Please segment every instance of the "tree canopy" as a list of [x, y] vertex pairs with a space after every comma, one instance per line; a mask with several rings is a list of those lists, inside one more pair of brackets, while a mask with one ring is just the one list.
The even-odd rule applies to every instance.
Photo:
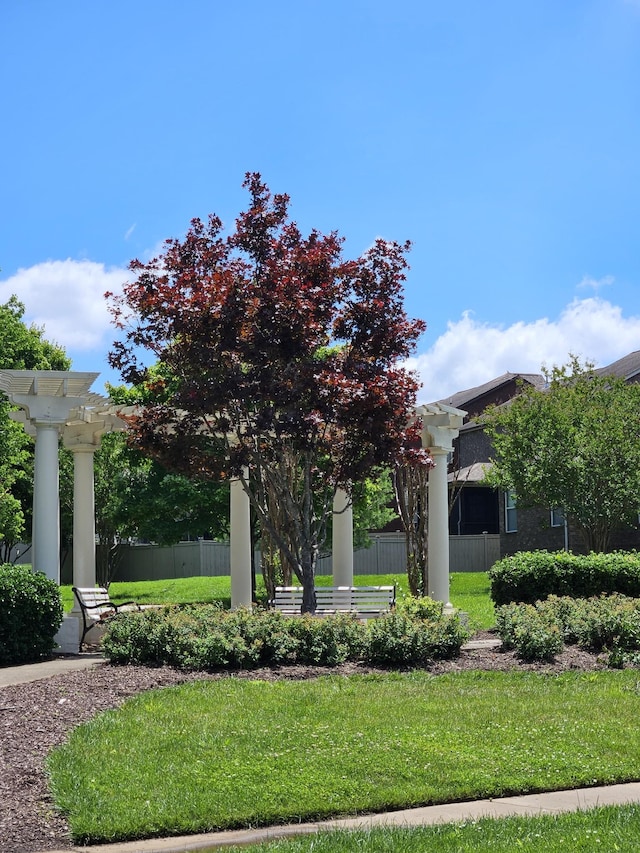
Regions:
[[589, 551], [607, 551], [611, 532], [616, 528], [636, 524], [638, 519], [640, 486], [640, 385], [627, 383], [621, 378], [597, 374], [591, 365], [583, 365], [574, 357], [567, 366], [546, 371], [547, 387], [541, 391], [525, 385], [521, 394], [505, 405], [488, 410], [483, 417], [494, 447], [493, 467], [487, 478], [490, 483], [515, 492], [518, 505], [525, 507], [539, 506], [562, 509], [569, 522], [575, 524], [582, 533]]
[[229, 509], [229, 489], [226, 483], [191, 480], [179, 474], [169, 472], [155, 461], [145, 457], [137, 450], [128, 446], [126, 434], [115, 431], [104, 436], [95, 457], [95, 484], [97, 552], [97, 580], [107, 586], [117, 571], [122, 545], [132, 539], [146, 540], [161, 545], [171, 545], [189, 536], [196, 537], [207, 535], [221, 538], [228, 533]]
[[[32, 508], [33, 470], [33, 442], [22, 426], [8, 418], [11, 407], [4, 395], [0, 395], [0, 559], [6, 563], [13, 546], [22, 540], [30, 540], [30, 523]], [[62, 348], [44, 338], [44, 329], [33, 325], [27, 326], [23, 319], [26, 307], [13, 295], [8, 301], [0, 306], [0, 369], [33, 370], [69, 370], [71, 362]]]
[[[250, 207], [237, 218], [234, 231], [225, 236], [221, 220], [212, 214], [205, 223], [195, 218], [184, 240], [167, 239], [163, 254], [146, 263], [134, 259], [129, 266], [135, 280], [124, 285], [122, 296], [108, 295], [116, 326], [122, 331], [110, 354], [110, 363], [139, 388], [145, 411], [128, 416], [133, 444], [175, 470], [200, 478], [240, 478], [262, 525], [290, 563], [305, 589], [304, 610], [314, 610], [314, 563], [323, 541], [336, 487], [348, 489], [381, 465], [390, 464], [402, 439], [418, 386], [416, 377], [402, 367], [426, 325], [420, 320], [409, 320], [402, 304], [408, 245], [378, 239], [359, 259], [343, 260], [341, 237], [312, 231], [306, 238], [288, 215], [288, 196], [271, 193], [258, 174], [250, 173], [243, 182], [250, 195]], [[281, 507], [280, 523], [275, 527], [269, 508], [275, 499]], [[141, 361], [141, 351], [157, 363], [151, 374]]]

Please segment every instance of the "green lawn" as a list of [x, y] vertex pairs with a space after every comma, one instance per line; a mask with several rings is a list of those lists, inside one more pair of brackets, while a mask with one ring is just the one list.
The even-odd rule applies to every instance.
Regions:
[[[142, 604], [169, 604], [221, 602], [227, 608], [230, 604], [230, 577], [190, 577], [177, 579], [131, 582], [113, 582], [110, 587], [110, 594], [114, 601], [134, 600]], [[491, 628], [495, 623], [493, 605], [489, 596], [489, 582], [487, 573], [456, 573], [451, 575], [450, 585], [451, 601], [454, 606], [468, 613], [471, 628]], [[396, 584], [399, 599], [408, 592], [407, 577], [403, 574], [359, 575], [354, 578], [355, 585], [381, 585]], [[65, 611], [70, 611], [74, 605], [71, 586], [60, 586], [61, 594]], [[265, 595], [263, 581], [258, 577], [257, 599], [264, 601]], [[317, 585], [331, 585], [333, 579], [329, 576], [318, 576]]]
[[68, 814], [75, 841], [104, 842], [111, 840], [206, 831], [215, 828], [256, 825], [418, 805], [637, 779], [640, 755], [637, 721], [640, 699], [637, 672], [628, 670], [546, 676], [529, 673], [465, 672], [438, 677], [422, 672], [346, 678], [335, 676], [303, 682], [228, 679], [145, 693], [74, 731], [68, 743], [52, 754], [50, 768], [56, 801]]

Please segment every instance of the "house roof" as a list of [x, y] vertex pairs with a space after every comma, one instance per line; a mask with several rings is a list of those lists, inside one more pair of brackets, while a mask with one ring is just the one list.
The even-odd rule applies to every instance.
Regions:
[[[507, 372], [483, 384], [464, 390], [455, 393], [450, 396], [438, 401], [438, 403], [464, 410], [476, 408], [477, 413], [487, 405], [483, 403], [480, 407], [472, 405], [484, 397], [492, 397], [502, 387], [519, 380], [529, 384], [538, 389], [543, 389], [545, 385], [545, 378], [540, 374]], [[629, 382], [640, 382], [640, 350], [631, 353], [604, 367], [596, 369], [596, 373], [602, 375], [614, 375], [622, 378]]]
[[602, 368], [598, 368], [595, 372], [600, 375], [608, 376], [613, 375], [629, 381], [636, 379], [636, 381], [640, 380], [640, 350], [633, 352]]
[[493, 392], [502, 386], [519, 379], [537, 387], [543, 387], [544, 383], [544, 377], [539, 374], [517, 373], [507, 372], [498, 377], [480, 385], [466, 390], [460, 391], [438, 402], [458, 408], [464, 408], [474, 401]]
[[474, 463], [461, 469], [449, 473], [447, 478], [449, 483], [458, 486], [462, 486], [467, 483], [477, 483], [483, 481], [486, 475], [492, 467], [492, 462], [486, 461], [484, 462]]

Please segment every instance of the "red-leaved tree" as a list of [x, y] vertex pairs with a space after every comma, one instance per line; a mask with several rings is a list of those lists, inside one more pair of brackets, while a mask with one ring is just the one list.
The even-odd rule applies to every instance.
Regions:
[[[167, 239], [163, 253], [146, 264], [134, 259], [129, 267], [135, 278], [124, 286], [122, 296], [106, 295], [120, 336], [110, 354], [110, 364], [139, 389], [145, 407], [128, 418], [132, 442], [170, 468], [195, 477], [240, 477], [262, 526], [286, 558], [304, 589], [302, 612], [315, 611], [314, 577], [316, 558], [324, 539], [336, 487], [347, 489], [381, 464], [391, 464], [401, 443], [418, 387], [416, 377], [402, 367], [426, 325], [420, 320], [409, 320], [402, 304], [408, 246], [379, 239], [357, 260], [342, 259], [342, 239], [335, 233], [323, 235], [313, 230], [306, 238], [288, 217], [288, 196], [272, 195], [257, 173], [247, 173], [244, 185], [251, 197], [249, 209], [238, 217], [234, 231], [225, 237], [221, 220], [212, 214], [206, 223], [194, 218], [184, 240]], [[157, 363], [150, 373], [138, 358], [146, 350]], [[275, 499], [279, 504], [279, 513], [268, 512]]]

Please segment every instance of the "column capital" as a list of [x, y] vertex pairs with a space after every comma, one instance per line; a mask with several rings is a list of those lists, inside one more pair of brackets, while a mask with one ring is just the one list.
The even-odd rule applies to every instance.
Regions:
[[443, 452], [447, 453], [453, 451], [453, 441], [457, 438], [467, 412], [439, 403], [434, 404], [424, 405], [416, 408], [416, 415], [422, 419], [422, 441], [423, 447], [427, 447], [433, 452]]

